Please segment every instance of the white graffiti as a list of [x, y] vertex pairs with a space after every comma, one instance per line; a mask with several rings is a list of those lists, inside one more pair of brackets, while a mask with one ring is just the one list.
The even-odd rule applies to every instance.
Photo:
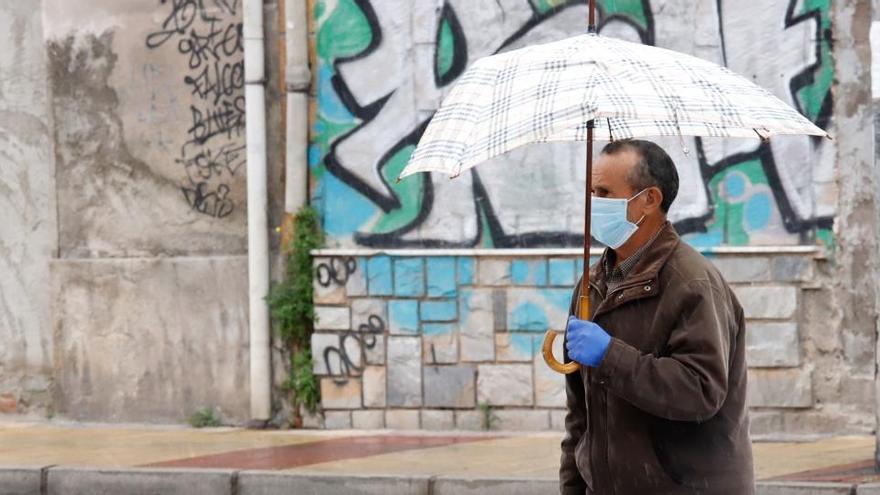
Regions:
[[[729, 68], [754, 80], [794, 107], [802, 106], [792, 95], [791, 84], [793, 80], [819, 62], [816, 49], [819, 26], [816, 17], [805, 17], [786, 26], [789, 10], [800, 13], [803, 9], [802, 2], [773, 1], [752, 5], [737, 0], [723, 0], [722, 5], [722, 20], [726, 51], [726, 63]], [[802, 222], [835, 215], [836, 195], [834, 191], [834, 147], [832, 141], [824, 140], [814, 144], [812, 137], [777, 137], [771, 144], [774, 161], [787, 198], [798, 221]], [[720, 161], [732, 152], [728, 149], [717, 147], [707, 154], [710, 162]]]
[[[435, 75], [439, 28], [445, 8], [453, 12], [466, 48], [467, 63], [499, 51], [560, 39], [585, 31], [586, 5], [574, 5], [542, 18], [527, 0], [425, 0], [416, 2], [402, 1], [371, 2], [381, 43], [365, 56], [337, 63], [338, 74], [358, 107], [378, 109], [362, 126], [336, 144], [333, 160], [387, 211], [399, 205], [393, 191], [380, 172], [390, 152], [417, 133], [434, 112], [451, 84], [440, 83]], [[583, 232], [584, 162], [584, 143], [526, 146], [452, 180], [432, 174], [430, 205], [414, 225], [397, 233], [394, 244], [474, 246], [488, 223], [494, 238], [508, 239], [507, 245], [564, 245]], [[800, 106], [791, 89], [796, 78], [809, 77], [819, 62], [817, 17], [792, 15], [803, 10], [800, 0], [774, 0], [758, 4], [725, 0], [714, 2], [691, 2], [683, 0], [651, 1], [651, 35], [656, 45], [701, 56], [750, 77], [792, 105]], [[779, 243], [798, 242], [797, 227], [835, 215], [833, 144], [806, 138], [775, 138], [769, 149], [785, 205], [778, 205], [786, 219], [775, 212], [754, 241]], [[761, 154], [759, 140], [689, 140], [688, 148], [703, 152], [684, 154], [678, 138], [659, 141], [678, 164], [682, 191], [671, 212], [672, 221], [704, 223], [713, 215], [706, 182], [734, 156]], [[646, 34], [624, 19], [612, 19], [602, 24], [602, 34], [637, 41]]]

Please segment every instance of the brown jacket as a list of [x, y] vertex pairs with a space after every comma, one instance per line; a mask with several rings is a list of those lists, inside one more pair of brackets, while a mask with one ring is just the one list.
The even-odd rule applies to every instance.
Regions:
[[[750, 495], [755, 491], [746, 394], [745, 330], [742, 308], [714, 265], [681, 240], [672, 226], [667, 224], [621, 285], [607, 295], [604, 280], [604, 259], [591, 269], [590, 295], [592, 319], [613, 337], [601, 365], [566, 375], [567, 411], [560, 469], [560, 490], [563, 495], [593, 493], [600, 495], [718, 494]], [[571, 308], [579, 295], [576, 289]]]

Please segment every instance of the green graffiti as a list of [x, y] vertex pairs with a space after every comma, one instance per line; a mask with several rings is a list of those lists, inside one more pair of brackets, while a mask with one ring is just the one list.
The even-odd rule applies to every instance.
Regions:
[[[340, 58], [358, 55], [368, 48], [373, 38], [373, 32], [365, 15], [353, 0], [340, 0], [334, 4], [331, 12], [327, 13], [328, 2], [320, 0], [315, 4], [313, 15], [318, 25], [316, 45], [318, 60], [318, 72], [326, 71], [334, 75], [333, 62]], [[384, 164], [381, 173], [401, 202], [401, 207], [387, 213], [382, 213], [371, 230], [378, 234], [397, 230], [414, 221], [421, 209], [423, 199], [422, 190], [426, 176], [419, 174], [396, 185], [396, 179], [407, 163], [415, 147], [407, 146], [399, 151]], [[318, 151], [318, 164], [312, 167], [312, 179], [319, 182], [326, 171], [323, 162], [333, 143], [358, 125], [358, 120], [352, 115], [337, 109], [342, 106], [332, 86], [325, 82], [317, 87], [317, 110], [311, 140]], [[329, 115], [326, 106], [337, 107], [335, 118]], [[448, 44], [452, 44], [451, 28], [447, 26]], [[449, 57], [448, 67], [452, 65], [453, 58]], [[322, 212], [326, 214], [342, 214], [339, 212]], [[448, 53], [454, 53], [450, 45]], [[351, 194], [359, 194], [352, 189]]]
[[[714, 235], [721, 243], [729, 245], [747, 245], [751, 241], [744, 225], [745, 202], [729, 202], [720, 193], [722, 185], [730, 173], [737, 170], [744, 173], [754, 185], [767, 184], [767, 180], [759, 161], [747, 161], [736, 165], [714, 176], [710, 181], [710, 187], [716, 207], [713, 220], [707, 225], [708, 231], [705, 235], [710, 238]], [[807, 117], [814, 123], [821, 118], [822, 106], [831, 91], [834, 75], [830, 40], [823, 35], [820, 44], [821, 66], [816, 70], [812, 82], [799, 90], [796, 96]], [[821, 18], [820, 32], [824, 33], [831, 28], [830, 9], [830, 0], [804, 0], [801, 13], [819, 11]], [[823, 245], [830, 251], [834, 250], [835, 240], [833, 232], [828, 229], [814, 229], [813, 235], [817, 242]], [[774, 200], [770, 205], [778, 215], [778, 206]]]
[[416, 219], [421, 209], [423, 196], [422, 191], [423, 183], [428, 174], [419, 173], [409, 177], [398, 184], [396, 180], [409, 160], [416, 147], [411, 145], [403, 148], [392, 156], [385, 164], [380, 172], [402, 203], [400, 208], [383, 215], [372, 230], [375, 233], [383, 233], [395, 231], [409, 224]]
[[[333, 141], [356, 127], [353, 117], [350, 122], [335, 122], [326, 117], [320, 110], [317, 113], [317, 120], [312, 129], [311, 143], [317, 147], [321, 161], [311, 169], [311, 175], [314, 180], [319, 181], [326, 170], [323, 164], [323, 158], [328, 152]], [[319, 88], [318, 93], [328, 90]]]
[[[644, 30], [648, 29], [647, 14], [644, 12], [642, 0], [598, 0], [597, 5], [606, 17], [613, 15], [626, 17], [637, 24], [640, 28]], [[585, 0], [532, 0], [532, 4], [539, 15], [545, 15], [561, 8], [572, 5], [585, 3]]]
[[[369, 46], [373, 35], [372, 30], [365, 16], [358, 6], [351, 0], [338, 0], [333, 10], [320, 26], [317, 35], [316, 45], [318, 56], [327, 61], [332, 61], [338, 58], [355, 55], [363, 51]], [[319, 0], [314, 11], [317, 20], [321, 19], [319, 12], [323, 14], [326, 7], [324, 0]]]
[[831, 41], [825, 37], [824, 33], [831, 28], [830, 7], [831, 0], [804, 0], [802, 14], [818, 10], [821, 16], [821, 27], [822, 37], [820, 51], [822, 65], [815, 77], [813, 83], [799, 90], [797, 96], [807, 117], [815, 122], [819, 119], [822, 105], [831, 90], [833, 84], [834, 74], [832, 55]]
[[[749, 235], [745, 227], [745, 213], [747, 200], [728, 200], [729, 191], [724, 191], [726, 181], [731, 174], [738, 172], [744, 175], [749, 181], [751, 186], [767, 186], [768, 182], [760, 160], [756, 159], [743, 162], [728, 168], [712, 177], [709, 184], [714, 203], [716, 206], [713, 220], [707, 224], [708, 233], [718, 236], [724, 245], [749, 245]], [[743, 184], [743, 195], [749, 185]], [[771, 207], [776, 207], [774, 202]]]
[[435, 69], [440, 79], [441, 79], [451, 70], [455, 56], [454, 46], [455, 42], [451, 26], [447, 20], [443, 20], [440, 30], [439, 42], [437, 49], [438, 52], [436, 60], [437, 66]]
[[606, 17], [614, 15], [626, 17], [637, 24], [641, 30], [648, 30], [648, 18], [644, 10], [642, 0], [600, 0], [600, 4]]
[[478, 244], [482, 248], [490, 249], [495, 247], [494, 239], [492, 237], [487, 214], [483, 205], [482, 206], [482, 201], [479, 201], [479, 211], [478, 213], [481, 225], [481, 232], [482, 230], [481, 238]]
[[824, 246], [827, 254], [833, 258], [836, 248], [836, 237], [832, 229], [823, 228], [816, 230], [815, 235], [818, 244]]
[[532, 0], [531, 2], [534, 8], [538, 13], [542, 15], [569, 4], [574, 3], [583, 3], [583, 0], [579, 2], [572, 2], [569, 0]]
[[[318, 27], [316, 44], [318, 73], [327, 72], [331, 77], [334, 73], [333, 62], [335, 58], [356, 55], [368, 47], [372, 36], [369, 24], [361, 11], [352, 0], [341, 0], [333, 5], [333, 9], [327, 16], [327, 1], [319, 0], [314, 4], [313, 17]], [[320, 182], [326, 170], [322, 162], [333, 142], [356, 127], [357, 123], [355, 118], [348, 113], [340, 120], [340, 116], [332, 117], [327, 115], [326, 109], [321, 103], [337, 98], [333, 89], [329, 84], [316, 84], [317, 106], [310, 139], [312, 145], [316, 147], [318, 156], [311, 170], [312, 181]]]

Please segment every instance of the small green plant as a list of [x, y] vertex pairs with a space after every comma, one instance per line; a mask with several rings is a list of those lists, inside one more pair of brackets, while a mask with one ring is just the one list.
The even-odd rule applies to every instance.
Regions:
[[194, 428], [215, 427], [222, 426], [222, 422], [215, 414], [213, 408], [208, 408], [206, 407], [190, 415], [187, 422]]
[[493, 429], [498, 418], [494, 411], [494, 407], [487, 402], [483, 402], [478, 405], [480, 411], [482, 414], [482, 426], [484, 430], [489, 430]]
[[313, 275], [311, 251], [322, 246], [323, 238], [317, 213], [312, 207], [304, 206], [296, 215], [294, 221], [293, 234], [289, 245], [284, 247], [288, 255], [284, 279], [272, 287], [267, 298], [271, 314], [281, 337], [287, 345], [308, 346], [315, 318], [313, 299]]
[[291, 358], [291, 373], [282, 388], [293, 394], [294, 416], [294, 424], [300, 424], [300, 405], [304, 406], [309, 412], [314, 413], [320, 400], [320, 390], [317, 379], [312, 372], [312, 358], [310, 342], [316, 318], [313, 299], [313, 274], [311, 250], [322, 247], [324, 239], [317, 212], [311, 206], [305, 206], [298, 211], [293, 220], [292, 234], [289, 242], [282, 248], [287, 255], [284, 279], [272, 287], [267, 297], [267, 301], [273, 321], [285, 348], [289, 351]]
[[292, 368], [291, 375], [285, 384], [285, 389], [294, 392], [294, 409], [298, 411], [300, 406], [304, 406], [310, 413], [315, 413], [320, 399], [320, 391], [317, 380], [313, 372], [313, 366], [311, 353], [311, 349], [303, 349], [292, 356]]

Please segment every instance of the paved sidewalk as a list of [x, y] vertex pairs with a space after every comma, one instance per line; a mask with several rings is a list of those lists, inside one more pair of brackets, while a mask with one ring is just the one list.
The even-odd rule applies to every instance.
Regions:
[[[242, 493], [459, 493], [554, 493], [558, 467], [560, 433], [460, 432], [329, 430], [254, 431], [235, 428], [192, 429], [179, 427], [123, 426], [32, 423], [1, 423], [0, 428], [0, 493]], [[874, 437], [840, 437], [811, 442], [755, 443], [756, 476], [760, 480], [759, 493], [787, 494], [880, 493], [880, 488], [869, 485], [880, 480], [873, 470]], [[32, 491], [4, 491], [4, 487], [12, 487], [16, 478]], [[16, 471], [12, 466], [29, 466]], [[158, 492], [155, 483], [164, 483]]]

